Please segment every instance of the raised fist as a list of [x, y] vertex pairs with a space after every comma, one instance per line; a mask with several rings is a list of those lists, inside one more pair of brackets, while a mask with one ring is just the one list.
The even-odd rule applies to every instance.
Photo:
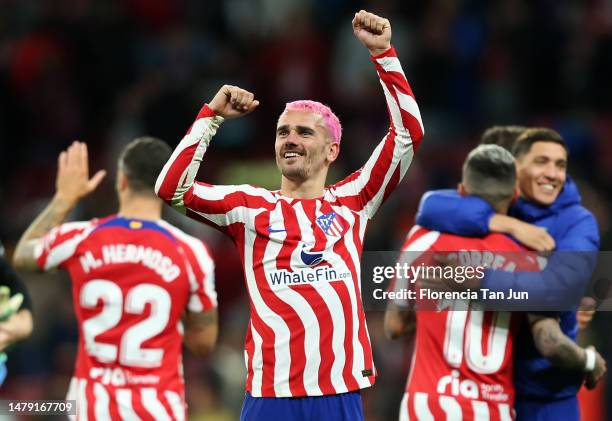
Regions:
[[365, 47], [369, 50], [371, 55], [381, 54], [390, 48], [391, 32], [391, 28], [389, 20], [363, 10], [356, 13], [352, 22], [353, 30], [355, 35]]
[[208, 104], [211, 109], [216, 114], [226, 119], [236, 118], [250, 113], [259, 105], [259, 101], [254, 99], [254, 94], [235, 86], [229, 85], [223, 85], [214, 97]]

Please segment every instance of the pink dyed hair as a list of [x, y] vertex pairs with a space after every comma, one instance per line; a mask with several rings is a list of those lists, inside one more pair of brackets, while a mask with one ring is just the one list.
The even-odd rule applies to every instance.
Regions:
[[340, 144], [342, 132], [342, 127], [339, 119], [328, 106], [319, 102], [310, 100], [300, 100], [287, 103], [283, 112], [290, 111], [306, 111], [318, 114], [323, 118], [324, 124], [334, 143]]

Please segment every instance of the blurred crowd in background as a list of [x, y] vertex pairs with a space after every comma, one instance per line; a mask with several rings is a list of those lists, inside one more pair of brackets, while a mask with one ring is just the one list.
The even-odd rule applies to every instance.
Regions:
[[[396, 48], [421, 109], [427, 135], [404, 181], [370, 224], [365, 243], [365, 250], [395, 250], [414, 221], [420, 196], [428, 189], [454, 186], [460, 178], [460, 165], [486, 126], [509, 124], [552, 127], [562, 134], [570, 146], [570, 174], [578, 181], [584, 205], [596, 215], [602, 234], [601, 250], [612, 250], [611, 210], [612, 202], [612, 46], [612, 2], [604, 0], [500, 0], [496, 1], [406, 0], [226, 0], [217, 2], [196, 0], [58, 0], [36, 1], [2, 0], [0, 14], [0, 237], [9, 254], [17, 239], [53, 194], [57, 154], [75, 138], [89, 143], [92, 171], [105, 167], [111, 174], [71, 217], [82, 220], [115, 212], [113, 170], [119, 149], [136, 136], [156, 135], [175, 147], [200, 108], [225, 83], [253, 91], [262, 104], [251, 116], [223, 124], [201, 168], [199, 179], [218, 184], [251, 183], [276, 189], [280, 179], [272, 156], [276, 120], [286, 101], [311, 98], [329, 104], [341, 118], [344, 130], [340, 159], [333, 165], [329, 183], [360, 167], [385, 133], [388, 122], [384, 98], [368, 53], [353, 36], [350, 23], [354, 12], [363, 8], [390, 19]], [[168, 211], [168, 220], [207, 241], [217, 262], [216, 277], [220, 303], [220, 341], [213, 358], [204, 361], [186, 356], [185, 367], [190, 416], [193, 420], [235, 420], [243, 398], [245, 373], [242, 347], [249, 312], [239, 257], [231, 242], [213, 230]], [[9, 352], [9, 378], [0, 393], [0, 397], [63, 399], [73, 367], [77, 331], [72, 310], [69, 280], [65, 275], [23, 276], [33, 295], [36, 325], [33, 337]], [[409, 363], [410, 343], [391, 343], [383, 336], [381, 312], [367, 313], [379, 376], [376, 387], [363, 393], [367, 420], [396, 419]], [[608, 313], [599, 313], [585, 334], [612, 362], [612, 340]]]

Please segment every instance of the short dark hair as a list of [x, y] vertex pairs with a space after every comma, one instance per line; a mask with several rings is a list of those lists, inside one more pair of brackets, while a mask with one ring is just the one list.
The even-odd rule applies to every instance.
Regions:
[[514, 158], [510, 152], [498, 145], [480, 145], [469, 153], [464, 163], [463, 169], [462, 182], [468, 193], [481, 197], [494, 207], [503, 201], [512, 199], [516, 184], [516, 169]]
[[480, 144], [492, 144], [500, 146], [511, 152], [516, 139], [527, 129], [525, 126], [511, 125], [505, 126], [493, 126], [485, 130], [480, 139]]
[[119, 167], [126, 176], [130, 188], [133, 192], [155, 195], [154, 189], [157, 178], [163, 167], [170, 157], [172, 152], [171, 148], [162, 140], [154, 137], [140, 137], [135, 139], [125, 146], [120, 155], [119, 160]]
[[566, 143], [560, 134], [556, 131], [548, 128], [538, 127], [534, 128], [528, 128], [516, 139], [512, 151], [513, 155], [517, 158], [529, 152], [533, 144], [537, 142], [552, 142], [561, 145], [566, 151], [569, 154], [568, 148]]

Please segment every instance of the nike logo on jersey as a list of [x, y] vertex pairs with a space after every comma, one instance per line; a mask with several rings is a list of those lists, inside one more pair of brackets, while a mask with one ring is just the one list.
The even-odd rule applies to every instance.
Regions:
[[286, 229], [273, 229], [272, 227], [268, 227], [268, 232], [271, 233], [286, 232]]

